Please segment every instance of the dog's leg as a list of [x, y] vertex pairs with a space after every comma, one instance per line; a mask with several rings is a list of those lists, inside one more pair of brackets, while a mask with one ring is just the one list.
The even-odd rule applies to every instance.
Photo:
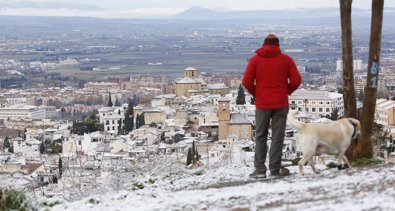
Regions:
[[317, 174], [321, 173], [315, 168], [315, 163], [313, 159], [313, 157], [311, 157], [308, 162], [311, 167], [316, 174]]
[[299, 172], [303, 177], [304, 175], [303, 166], [305, 165], [308, 160], [310, 160], [315, 153], [315, 148], [313, 151], [309, 151], [305, 153], [304, 154], [302, 158], [298, 163], [299, 168]]
[[[340, 170], [344, 170], [346, 167], [347, 166], [343, 165], [342, 161], [343, 161], [345, 156], [344, 153], [340, 153], [337, 157], [337, 162], [339, 171]], [[346, 165], [348, 166], [347, 162]], [[347, 161], [348, 163], [348, 160]]]
[[343, 160], [345, 164], [345, 166], [344, 166], [346, 169], [350, 167], [350, 165], [348, 159], [344, 154], [343, 156]]

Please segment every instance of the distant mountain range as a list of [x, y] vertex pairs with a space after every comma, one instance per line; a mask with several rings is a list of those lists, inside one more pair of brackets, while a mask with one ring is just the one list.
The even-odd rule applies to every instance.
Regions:
[[[196, 19], [194, 20], [203, 19], [244, 19], [304, 19], [326, 18], [335, 17], [340, 17], [340, 8], [327, 8], [305, 9], [283, 10], [265, 10], [243, 11], [217, 11], [205, 8], [199, 7], [192, 7], [172, 17], [178, 19]], [[371, 12], [367, 9], [358, 9], [354, 8], [352, 11], [352, 16], [366, 17], [370, 17]], [[395, 16], [395, 8], [385, 8], [384, 13], [393, 17]]]
[[[50, 16], [93, 17], [108, 18], [137, 19], [152, 19], [203, 20], [272, 20], [278, 23], [282, 21], [297, 22], [309, 21], [309, 23], [315, 22], [323, 24], [331, 22], [336, 19], [337, 23], [341, 12], [339, 8], [319, 8], [280, 10], [248, 10], [221, 11], [199, 7], [193, 7], [174, 15], [175, 12], [165, 13], [159, 16], [160, 8], [152, 11], [148, 8], [145, 12], [138, 9], [132, 10], [110, 10], [84, 3], [71, 3], [54, 0], [43, 1], [23, 0], [0, 0], [0, 15], [23, 16]], [[369, 18], [371, 13], [370, 9], [361, 9], [353, 8], [352, 13], [353, 17], [357, 17], [359, 22], [364, 23]], [[388, 7], [384, 9], [384, 19], [391, 23], [395, 20], [395, 7]]]

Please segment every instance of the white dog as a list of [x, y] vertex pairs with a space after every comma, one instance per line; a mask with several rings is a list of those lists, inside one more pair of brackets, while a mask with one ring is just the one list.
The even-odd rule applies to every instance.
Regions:
[[315, 173], [320, 173], [314, 166], [313, 156], [323, 154], [323, 153], [337, 156], [337, 162], [340, 167], [342, 159], [347, 167], [350, 165], [345, 153], [352, 140], [356, 138], [360, 133], [361, 126], [359, 120], [352, 118], [345, 118], [329, 123], [304, 123], [299, 121], [295, 118], [296, 112], [289, 112], [288, 119], [292, 126], [298, 130], [300, 134], [299, 142], [300, 142], [303, 154], [302, 158], [299, 162], [299, 173], [304, 176], [303, 167], [308, 161]]

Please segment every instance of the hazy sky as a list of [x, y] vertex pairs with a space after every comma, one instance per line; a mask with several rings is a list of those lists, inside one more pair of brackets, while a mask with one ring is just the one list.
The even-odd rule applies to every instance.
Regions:
[[[250, 10], [259, 9], [272, 9], [276, 10], [279, 9], [302, 8], [332, 7], [339, 7], [339, 0], [262, 0], [82, 0], [63, 0], [58, 2], [63, 2], [82, 3], [99, 6], [108, 9], [119, 10], [145, 8], [174, 8], [185, 9], [194, 6], [198, 6], [212, 8], [241, 9], [246, 9]], [[370, 8], [372, 0], [353, 0], [353, 6], [357, 8]], [[385, 0], [385, 7], [395, 7], [395, 0]], [[32, 0], [30, 1], [47, 2], [52, 0]], [[10, 0], [13, 1], [21, 1], [19, 0]]]
[[[156, 16], [167, 16], [176, 14], [188, 8], [196, 6], [222, 10], [279, 10], [284, 9], [307, 8], [332, 7], [339, 7], [339, 0], [248, 0], [0, 0], [0, 13], [3, 14], [55, 15], [64, 15], [71, 16], [75, 15], [84, 16], [115, 17], [121, 17]], [[371, 8], [371, 0], [353, 0], [353, 7], [366, 9]], [[87, 9], [87, 5], [103, 8], [101, 11], [76, 12], [79, 4], [85, 4], [80, 7]], [[395, 0], [385, 0], [385, 7], [395, 7]], [[1, 8], [2, 4], [8, 5], [8, 9]], [[63, 5], [60, 7], [56, 9], [56, 5]], [[64, 5], [70, 4], [70, 8]]]

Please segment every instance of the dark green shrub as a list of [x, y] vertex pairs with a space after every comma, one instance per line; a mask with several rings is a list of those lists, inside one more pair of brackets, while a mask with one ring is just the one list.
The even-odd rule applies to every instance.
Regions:
[[33, 208], [29, 201], [26, 197], [24, 193], [20, 191], [9, 189], [0, 189], [0, 210], [5, 211], [17, 210], [20, 211], [30, 211], [35, 210], [37, 209]]

